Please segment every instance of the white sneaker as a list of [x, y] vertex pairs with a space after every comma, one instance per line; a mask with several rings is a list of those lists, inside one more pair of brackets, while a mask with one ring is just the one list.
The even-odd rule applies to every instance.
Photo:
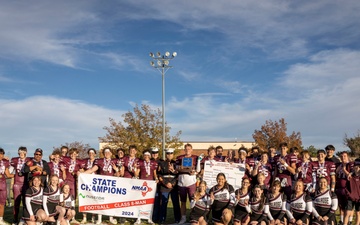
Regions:
[[186, 223], [186, 216], [182, 216], [181, 219], [178, 224], [182, 224]]
[[141, 224], [141, 219], [139, 217], [134, 224], [138, 224], [136, 225]]
[[112, 217], [109, 218], [110, 223], [115, 224], [113, 225], [117, 224], [117, 220]]
[[149, 218], [148, 220], [148, 224], [156, 224], [152, 221], [153, 220]]
[[102, 220], [97, 220], [96, 223], [97, 225], [102, 224]]
[[94, 225], [95, 222], [95, 216], [92, 216], [91, 221]]

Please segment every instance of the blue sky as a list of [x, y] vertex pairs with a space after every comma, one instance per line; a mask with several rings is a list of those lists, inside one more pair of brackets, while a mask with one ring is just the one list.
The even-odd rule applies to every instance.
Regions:
[[257, 1], [219, 1], [215, 0], [183, 1], [156, 1], [148, 0], [126, 1], [2, 1], [0, 10], [0, 145], [14, 157], [20, 145], [27, 146], [30, 152], [39, 147], [49, 151], [65, 142], [81, 141], [98, 148], [98, 137], [106, 135], [103, 127], [109, 125], [108, 118], [122, 119], [121, 115], [129, 110], [136, 104], [148, 104], [155, 108], [161, 108], [161, 73], [150, 66], [149, 52], [177, 52], [178, 56], [170, 62], [173, 68], [166, 73], [166, 116], [173, 133], [182, 129], [182, 141], [228, 141], [239, 140], [252, 141], [252, 133], [268, 120], [286, 119], [289, 133], [293, 131], [301, 132], [304, 146], [313, 145], [320, 149], [331, 143], [339, 150], [347, 149], [342, 142], [345, 133], [352, 136], [359, 130], [360, 62], [360, 1], [281, 1], [277, 0]]

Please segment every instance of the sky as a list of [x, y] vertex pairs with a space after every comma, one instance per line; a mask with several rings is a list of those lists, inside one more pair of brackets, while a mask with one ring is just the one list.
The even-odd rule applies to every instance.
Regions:
[[111, 1], [90, 0], [68, 1], [1, 1], [0, 13], [0, 146], [5, 149], [7, 155], [15, 157], [19, 146], [26, 146], [31, 154], [38, 146], [48, 153], [62, 144], [79, 141], [98, 149], [99, 138], [107, 134], [103, 128], [110, 125], [109, 117], [122, 122], [124, 112], [132, 111], [135, 105], [147, 104], [156, 109], [162, 107], [162, 74], [150, 65], [149, 52], [177, 52], [177, 56], [169, 62], [172, 67], [165, 75], [166, 120], [173, 134], [180, 130], [182, 141], [253, 141], [252, 134], [268, 120], [276, 121], [285, 117], [289, 135], [292, 131], [300, 132], [305, 148], [311, 145], [322, 149], [328, 144], [333, 144], [337, 150], [346, 150], [343, 141], [344, 135], [354, 136], [360, 128], [358, 117], [360, 113], [359, 99], [360, 95], [360, 0], [340, 1], [298, 1], [268, 0], [264, 1], [238, 0], [220, 1], [216, 0], [180, 1], [163, 0]]

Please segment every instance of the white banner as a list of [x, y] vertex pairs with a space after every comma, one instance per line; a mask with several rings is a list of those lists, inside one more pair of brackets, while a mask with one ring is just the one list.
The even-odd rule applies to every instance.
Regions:
[[87, 212], [111, 216], [148, 219], [152, 217], [153, 206], [156, 190], [156, 182], [147, 180], [133, 179], [99, 175], [93, 174], [82, 174], [82, 172], [78, 178], [78, 188], [79, 210], [81, 212]]
[[230, 184], [235, 188], [235, 190], [241, 187], [241, 182], [246, 170], [245, 165], [246, 164], [233, 163], [210, 161], [205, 161], [204, 164], [204, 171], [203, 180], [205, 180], [209, 189], [217, 184], [216, 178], [217, 176], [220, 172], [224, 173], [227, 181]]

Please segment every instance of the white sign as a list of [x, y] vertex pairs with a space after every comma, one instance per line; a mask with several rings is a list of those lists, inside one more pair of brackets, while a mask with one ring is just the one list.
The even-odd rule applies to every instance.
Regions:
[[204, 164], [204, 171], [203, 180], [206, 181], [208, 188], [209, 189], [217, 184], [216, 178], [219, 173], [224, 173], [226, 178], [227, 182], [233, 186], [235, 190], [241, 187], [241, 181], [245, 174], [246, 168], [245, 169], [245, 164], [233, 163], [222, 162], [212, 161], [205, 161]]
[[148, 219], [152, 217], [153, 206], [156, 190], [156, 185], [155, 181], [124, 178], [109, 176], [105, 176], [93, 174], [82, 174], [82, 172], [78, 178], [78, 188], [79, 210], [81, 212], [87, 212], [111, 216]]

